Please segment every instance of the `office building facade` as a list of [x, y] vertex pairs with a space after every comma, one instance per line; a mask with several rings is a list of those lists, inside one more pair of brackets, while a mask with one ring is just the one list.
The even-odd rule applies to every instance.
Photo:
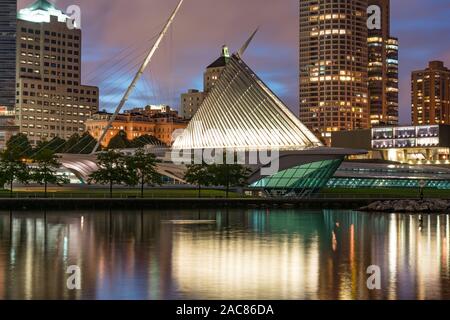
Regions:
[[190, 89], [187, 93], [183, 93], [181, 96], [181, 116], [186, 119], [192, 119], [195, 114], [196, 113], [203, 102], [206, 95], [206, 93], [195, 89]]
[[218, 81], [227, 64], [230, 59], [230, 55], [228, 47], [224, 45], [221, 52], [221, 56], [208, 66], [205, 71], [203, 77], [203, 91], [192, 89], [188, 90], [188, 92], [181, 95], [181, 106], [180, 110], [181, 116], [187, 119], [192, 119], [200, 107], [207, 95], [214, 87]]
[[0, 0], [0, 107], [5, 107], [11, 110], [14, 109], [15, 102], [16, 66], [16, 44], [17, 0]]
[[10, 110], [9, 108], [0, 106], [0, 151], [1, 151], [5, 148], [8, 141], [11, 137], [19, 133], [19, 128], [15, 124], [15, 115], [14, 111]]
[[343, 130], [351, 130], [369, 127], [368, 76], [368, 55], [367, 0], [342, 1], [338, 0], [301, 0], [300, 8], [300, 119], [304, 124], [327, 144], [331, 144], [331, 132]]
[[17, 82], [16, 123], [22, 132], [28, 136], [32, 144], [57, 137], [66, 139], [76, 133], [80, 134], [85, 131], [85, 121], [94, 113], [98, 112], [99, 91], [97, 87], [81, 85], [81, 30], [77, 28], [70, 28], [67, 22], [70, 18], [48, 1], [39, 0], [30, 6], [19, 11], [17, 23]]
[[390, 0], [369, 0], [369, 6], [375, 5], [381, 9], [381, 23], [380, 28], [369, 28], [368, 33], [368, 78], [369, 94], [370, 116], [370, 123], [371, 127], [383, 125], [397, 125], [399, 121], [398, 100], [398, 94], [399, 90], [398, 79], [399, 64], [398, 55], [398, 39], [390, 36]]
[[412, 88], [412, 121], [414, 125], [450, 124], [450, 70], [444, 66], [444, 63], [440, 61], [431, 61], [427, 69], [412, 72], [412, 78], [411, 82]]
[[356, 157], [360, 158], [385, 160], [390, 161], [413, 165], [450, 165], [450, 125], [422, 125], [418, 126], [382, 126], [370, 129], [351, 131], [333, 133], [332, 141], [332, 146], [336, 148], [355, 148], [368, 150], [367, 155]]
[[[146, 135], [154, 137], [160, 141], [162, 145], [169, 146], [172, 144], [174, 131], [187, 128], [187, 121], [175, 116], [171, 113], [164, 113], [152, 114], [143, 109], [139, 112], [136, 108], [134, 112], [128, 112], [117, 115], [106, 135], [102, 142], [102, 146], [107, 147], [112, 138], [121, 132], [125, 133], [128, 140], [132, 140]], [[86, 121], [86, 129], [93, 138], [99, 139], [102, 133], [112, 116], [112, 113], [102, 112], [98, 112]]]

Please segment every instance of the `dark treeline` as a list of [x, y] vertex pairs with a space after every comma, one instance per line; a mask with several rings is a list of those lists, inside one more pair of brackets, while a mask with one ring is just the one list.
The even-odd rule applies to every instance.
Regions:
[[[68, 140], [57, 137], [50, 140], [46, 140], [40, 141], [34, 148], [30, 143], [27, 136], [23, 134], [18, 134], [12, 137], [7, 143], [6, 148], [20, 155], [25, 158], [30, 157], [44, 150], [48, 150], [54, 153], [84, 154], [88, 154], [92, 152], [97, 142], [88, 132], [81, 135], [77, 134], [72, 135]], [[154, 145], [165, 146], [162, 142], [153, 136], [149, 135], [140, 136], [132, 140], [128, 140], [125, 131], [121, 131], [111, 139], [107, 147], [100, 150], [106, 150], [132, 148], [141, 148], [147, 145]]]

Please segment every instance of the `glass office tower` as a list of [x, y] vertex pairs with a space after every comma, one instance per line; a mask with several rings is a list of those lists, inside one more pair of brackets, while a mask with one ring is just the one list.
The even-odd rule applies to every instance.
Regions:
[[17, 0], [0, 0], [0, 106], [6, 107], [10, 110], [13, 110], [15, 103], [16, 64], [16, 46]]
[[390, 0], [369, 0], [369, 5], [376, 5], [380, 7], [381, 11], [381, 28], [377, 29], [369, 30], [368, 45], [369, 62], [368, 69], [369, 97], [370, 111], [370, 123], [372, 127], [383, 125], [398, 125], [399, 120], [398, 101], [398, 95], [399, 91], [398, 86], [399, 65], [398, 52], [398, 39], [390, 36]]

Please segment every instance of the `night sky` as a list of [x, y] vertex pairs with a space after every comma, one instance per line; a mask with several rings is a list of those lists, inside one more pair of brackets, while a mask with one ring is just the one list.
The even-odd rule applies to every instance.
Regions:
[[[226, 43], [232, 52], [236, 51], [258, 25], [260, 30], [244, 59], [257, 73], [285, 102], [298, 115], [298, 0], [186, 0], [171, 30], [126, 108], [160, 103], [169, 104], [178, 108], [180, 93], [190, 88], [202, 89], [202, 74], [205, 67], [219, 56], [221, 46]], [[151, 40], [159, 32], [178, 0], [58, 0], [56, 5], [64, 11], [70, 3], [80, 5], [82, 12], [83, 48], [83, 80], [85, 84], [100, 86], [101, 109], [111, 109], [117, 104], [147, 50], [152, 44]], [[391, 35], [400, 38], [400, 98], [401, 122], [405, 124], [410, 122], [410, 74], [412, 70], [424, 68], [429, 60], [442, 60], [450, 67], [450, 0], [391, 0]], [[20, 9], [34, 1], [29, 0], [18, 0]]]

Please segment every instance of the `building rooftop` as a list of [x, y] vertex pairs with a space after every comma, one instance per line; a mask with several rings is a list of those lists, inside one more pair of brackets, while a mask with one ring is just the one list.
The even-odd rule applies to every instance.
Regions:
[[34, 11], [35, 10], [43, 10], [47, 11], [51, 9], [56, 9], [56, 7], [50, 2], [46, 0], [38, 0], [32, 4], [28, 7], [27, 8]]
[[221, 57], [220, 57], [207, 67], [207, 69], [224, 67], [226, 66], [230, 59], [230, 56], [228, 47], [225, 44], [222, 48], [222, 50]]
[[29, 6], [18, 11], [18, 19], [38, 23], [49, 23], [52, 16], [56, 17], [59, 22], [66, 22], [70, 17], [66, 15], [63, 11], [59, 9], [52, 3], [46, 0], [38, 0]]

